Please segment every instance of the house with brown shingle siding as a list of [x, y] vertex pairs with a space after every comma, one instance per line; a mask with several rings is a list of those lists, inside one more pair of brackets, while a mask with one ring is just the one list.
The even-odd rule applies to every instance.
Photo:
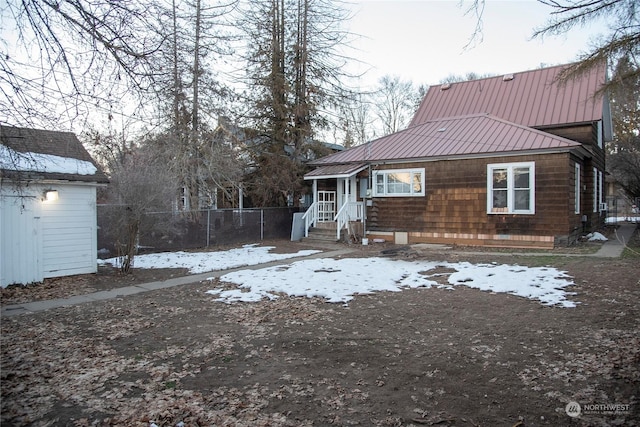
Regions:
[[312, 162], [315, 169], [304, 177], [313, 183], [314, 203], [305, 214], [305, 227], [336, 227], [336, 238], [343, 229], [353, 230], [354, 222], [360, 222], [362, 236], [400, 243], [438, 243], [487, 246], [548, 248], [571, 243], [586, 229], [594, 228], [603, 222], [606, 207], [603, 203], [604, 143], [612, 139], [612, 127], [607, 96], [599, 90], [606, 80], [605, 66], [598, 67], [571, 80], [562, 81], [559, 76], [566, 65], [494, 77], [430, 87], [412, 121], [406, 129]]

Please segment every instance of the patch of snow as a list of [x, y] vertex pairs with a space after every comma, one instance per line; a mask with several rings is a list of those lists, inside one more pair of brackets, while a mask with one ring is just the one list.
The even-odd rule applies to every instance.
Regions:
[[[552, 306], [575, 307], [576, 303], [568, 300], [565, 288], [574, 284], [570, 277], [563, 272], [550, 267], [536, 268], [509, 265], [458, 263], [392, 260], [385, 258], [349, 258], [345, 259], [324, 259], [304, 260], [282, 265], [255, 270], [243, 270], [226, 274], [220, 277], [221, 281], [237, 284], [240, 288], [229, 290], [215, 289], [207, 292], [218, 297], [216, 301], [228, 303], [239, 302], [255, 302], [264, 298], [275, 299], [281, 294], [292, 296], [319, 297], [334, 303], [348, 303], [356, 295], [384, 291], [398, 292], [405, 288], [438, 286], [450, 289], [460, 285], [497, 293], [506, 293], [539, 301], [543, 304]], [[442, 267], [455, 270], [448, 278], [449, 285], [442, 285], [431, 279], [439, 274], [428, 274], [432, 270]]]
[[[187, 268], [191, 274], [195, 274], [238, 267], [261, 264], [267, 262], [283, 260], [295, 257], [312, 255], [323, 251], [317, 250], [302, 250], [295, 253], [270, 253], [274, 246], [259, 246], [255, 244], [241, 246], [243, 247], [224, 251], [198, 252], [170, 252], [139, 255], [134, 257], [134, 267], [147, 269], [160, 268]], [[110, 264], [120, 267], [119, 259], [116, 257], [98, 261], [99, 264]]]
[[622, 216], [618, 217], [607, 217], [605, 222], [611, 224], [615, 223], [624, 222], [639, 223], [640, 221], [640, 216]]
[[593, 232], [595, 233], [590, 233], [586, 236], [588, 239], [588, 241], [606, 241], [609, 239], [605, 237], [605, 236], [598, 232]]
[[28, 152], [18, 152], [0, 144], [0, 169], [4, 169], [27, 172], [29, 171], [45, 173], [59, 173], [85, 175], [93, 175], [97, 172], [97, 168], [90, 162], [77, 159], [45, 154]]

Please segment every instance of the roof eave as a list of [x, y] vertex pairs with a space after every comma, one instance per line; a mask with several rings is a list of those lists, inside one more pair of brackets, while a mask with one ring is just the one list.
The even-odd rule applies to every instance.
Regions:
[[319, 165], [316, 169], [320, 169], [323, 167], [328, 167], [336, 165], [351, 165], [356, 166], [347, 172], [334, 174], [330, 173], [323, 175], [313, 175], [313, 172], [304, 176], [304, 180], [332, 179], [337, 179], [335, 178], [344, 179], [349, 178], [357, 174], [368, 167], [370, 165], [367, 163], [359, 162], [347, 163], [341, 162], [343, 163], [329, 164]]
[[[475, 153], [454, 155], [427, 157], [388, 159], [378, 159], [366, 161], [370, 165], [393, 164], [420, 163], [442, 161], [469, 160], [470, 159], [480, 159], [496, 157], [512, 157], [528, 155], [534, 155], [555, 154], [565, 152], [575, 152], [580, 154], [584, 157], [590, 157], [588, 151], [580, 144], [576, 144], [575, 146], [571, 146], [550, 148], [500, 152], [484, 153]], [[328, 166], [327, 163], [322, 166]], [[319, 179], [315, 177], [312, 179]]]
[[305, 175], [304, 180], [310, 180], [329, 179], [345, 179], [350, 177], [355, 174], [339, 174], [333, 175], [329, 174], [329, 175], [306, 176]]
[[102, 174], [90, 175], [79, 175], [56, 173], [46, 173], [19, 171], [3, 169], [0, 172], [0, 176], [13, 181], [46, 182], [67, 182], [92, 183], [102, 185], [106, 185], [110, 182], [108, 178]]

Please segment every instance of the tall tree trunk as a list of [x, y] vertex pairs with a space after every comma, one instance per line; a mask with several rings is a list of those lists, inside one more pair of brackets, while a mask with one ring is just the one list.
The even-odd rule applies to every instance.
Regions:
[[[201, 41], [202, 19], [202, 9], [201, 0], [196, 0], [195, 7], [196, 8], [193, 62], [193, 89], [191, 119], [191, 132], [188, 140], [190, 157], [189, 162], [188, 174], [189, 174], [187, 187], [190, 204], [192, 210], [197, 210], [200, 206], [199, 200], [200, 192], [200, 159], [201, 155], [199, 145], [200, 134], [199, 123], [199, 85], [201, 76], [200, 69], [200, 53]], [[197, 217], [195, 215], [192, 219]]]
[[285, 40], [286, 36], [285, 19], [285, 7], [284, 0], [272, 0], [272, 40], [271, 83], [273, 118], [273, 140], [279, 146], [283, 145], [286, 141], [288, 119], [286, 100], [286, 83]]
[[196, 0], [196, 14], [195, 31], [193, 73], [193, 97], [192, 120], [192, 131], [196, 139], [199, 129], [199, 102], [198, 97], [199, 91], [200, 69], [200, 54], [201, 32], [201, 0]]
[[178, 38], [177, 13], [175, 0], [172, 0], [172, 41], [173, 77], [173, 117], [175, 130], [179, 128], [180, 118], [180, 106], [179, 97], [182, 91], [182, 87], [180, 79], [178, 61]]
[[295, 59], [295, 97], [294, 114], [295, 132], [294, 142], [296, 149], [300, 149], [305, 143], [306, 138], [310, 135], [309, 108], [309, 103], [307, 85], [308, 42], [308, 22], [309, 4], [308, 0], [298, 0], [297, 29], [297, 35]]

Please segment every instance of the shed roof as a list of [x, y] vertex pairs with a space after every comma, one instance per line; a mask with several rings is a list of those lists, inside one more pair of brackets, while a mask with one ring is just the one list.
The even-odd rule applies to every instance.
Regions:
[[[83, 146], [74, 133], [27, 128], [4, 126], [0, 126], [0, 143], [8, 149], [26, 155], [19, 161], [0, 158], [0, 168], [4, 176], [19, 173], [21, 178], [36, 179], [54, 179], [89, 182], [107, 183], [108, 179]], [[9, 151], [3, 149], [4, 154]]]
[[514, 123], [486, 114], [475, 114], [466, 116], [441, 118], [415, 125], [395, 133], [329, 156], [316, 160], [310, 164], [317, 166], [332, 164], [360, 163], [365, 162], [431, 160], [456, 156], [497, 155], [509, 153], [545, 151], [559, 151], [575, 149], [581, 147], [581, 143]]
[[568, 65], [559, 66], [470, 81], [439, 85], [430, 87], [413, 118], [410, 126], [441, 118], [481, 113], [487, 113], [521, 125], [540, 128], [561, 125], [592, 122], [602, 119], [605, 100], [599, 91], [606, 80], [606, 67], [602, 64], [574, 78], [563, 81], [559, 79], [561, 73]]

